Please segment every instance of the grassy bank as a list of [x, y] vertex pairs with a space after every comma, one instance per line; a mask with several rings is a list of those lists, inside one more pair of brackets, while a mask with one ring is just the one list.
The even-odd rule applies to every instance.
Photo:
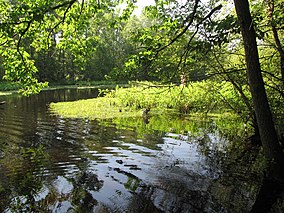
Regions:
[[9, 91], [3, 92], [0, 91], [0, 96], [4, 96], [13, 94], [14, 93], [10, 91], [9, 93]]
[[[162, 85], [145, 82], [132, 82], [131, 86], [127, 88], [122, 88], [117, 86], [114, 90], [107, 89], [101, 91], [101, 97], [93, 99], [72, 102], [52, 103], [50, 106], [52, 112], [67, 117], [87, 117], [93, 119], [103, 119], [125, 117], [132, 117], [141, 116], [143, 110], [150, 109], [149, 114], [158, 114], [170, 112], [172, 113], [187, 114], [202, 114], [207, 115], [209, 114], [232, 113], [232, 110], [226, 105], [230, 101], [230, 106], [234, 105], [239, 110], [242, 106], [239, 100], [236, 100], [236, 96], [230, 84], [224, 82], [218, 83], [214, 83], [207, 81], [193, 83], [187, 86], [166, 85]], [[221, 100], [226, 96], [226, 101]]]
[[20, 85], [16, 83], [4, 81], [3, 81], [1, 82], [0, 83], [0, 90], [1, 92], [8, 91], [15, 91], [19, 89], [20, 89]]
[[16, 92], [20, 89], [20, 85], [16, 83], [3, 81], [1, 82], [0, 83], [0, 96], [10, 95]]
[[131, 117], [140, 116], [139, 110], [135, 110], [130, 108], [123, 108], [120, 106], [115, 104], [118, 100], [115, 98], [109, 98], [99, 97], [101, 98], [94, 99], [82, 100], [73, 102], [69, 102], [51, 103], [50, 105], [51, 111], [62, 116], [67, 117], [75, 118], [76, 117], [81, 117], [93, 119], [105, 119], [117, 117]]
[[60, 83], [49, 83], [49, 87], [46, 89], [51, 88], [91, 88], [89, 87], [94, 88], [100, 87], [98, 88], [105, 87], [114, 87], [114, 85], [122, 85], [120, 86], [128, 85], [128, 82], [124, 82], [120, 81], [121, 82], [106, 80], [104, 81], [73, 81]]

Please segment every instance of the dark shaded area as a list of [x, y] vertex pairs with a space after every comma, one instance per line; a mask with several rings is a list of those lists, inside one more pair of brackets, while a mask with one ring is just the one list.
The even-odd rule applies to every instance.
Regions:
[[263, 213], [270, 212], [274, 204], [276, 204], [277, 200], [282, 198], [283, 197], [284, 189], [284, 185], [279, 184], [279, 182], [274, 181], [270, 179], [266, 178], [263, 182], [256, 200], [255, 203], [252, 208], [251, 213]]

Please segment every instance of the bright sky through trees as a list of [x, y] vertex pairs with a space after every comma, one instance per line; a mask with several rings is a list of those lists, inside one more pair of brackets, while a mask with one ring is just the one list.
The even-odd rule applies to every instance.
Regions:
[[142, 11], [142, 8], [146, 6], [153, 5], [155, 5], [155, 1], [153, 0], [138, 0], [136, 4], [138, 8], [135, 9], [134, 14], [138, 16], [140, 16]]

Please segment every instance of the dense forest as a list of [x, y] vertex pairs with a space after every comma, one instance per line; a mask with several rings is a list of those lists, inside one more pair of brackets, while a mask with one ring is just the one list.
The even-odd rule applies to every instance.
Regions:
[[[136, 1], [100, 0], [33, 0], [0, 0], [0, 56], [0, 74], [3, 81], [11, 81], [21, 85], [21, 92], [27, 95], [38, 92], [49, 84], [74, 84], [99, 81], [127, 82], [132, 80], [158, 82], [164, 84], [189, 85], [193, 82], [203, 84], [202, 89], [208, 100], [204, 104], [215, 103], [204, 107], [201, 100], [195, 103], [195, 107], [210, 110], [222, 102], [224, 106], [240, 116], [245, 123], [249, 123], [254, 129], [253, 141], [262, 145], [268, 164], [267, 178], [264, 182], [271, 185], [283, 186], [283, 173], [284, 159], [282, 150], [284, 111], [284, 4], [283, 0], [208, 1], [192, 0], [182, 1], [156, 0], [154, 4], [141, 8], [141, 14], [137, 12]], [[262, 200], [267, 198], [260, 197], [255, 208], [261, 209]], [[267, 189], [264, 183], [263, 196]], [[189, 109], [184, 110], [187, 114]]]

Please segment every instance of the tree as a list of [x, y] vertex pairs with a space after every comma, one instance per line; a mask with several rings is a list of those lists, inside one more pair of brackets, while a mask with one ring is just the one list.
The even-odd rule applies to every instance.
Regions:
[[254, 23], [258, 26], [255, 28], [257, 39], [260, 41], [258, 45], [260, 61], [265, 85], [267, 88], [267, 92], [271, 107], [274, 112], [280, 110], [274, 107], [279, 105], [279, 101], [283, 101], [284, 97], [283, 86], [284, 81], [283, 80], [284, 49], [283, 48], [283, 32], [284, 27], [283, 16], [283, 1], [274, 0], [272, 1], [268, 0], [263, 2], [258, 0], [252, 1], [251, 12]]
[[[23, 85], [23, 91], [26, 95], [39, 91], [48, 84], [39, 81], [35, 77], [38, 70], [32, 57], [28, 50], [32, 47], [36, 53], [44, 50], [48, 50], [53, 41], [53, 35], [55, 35], [57, 44], [61, 43], [61, 49], [67, 49], [71, 51], [72, 55], [72, 66], [75, 65], [73, 62], [80, 64], [83, 60], [84, 55], [82, 51], [86, 45], [83, 35], [88, 26], [92, 16], [99, 11], [103, 11], [106, 13], [114, 11], [119, 1], [103, 0], [99, 1], [95, 0], [86, 1], [72, 0], [57, 0], [45, 1], [39, 0], [31, 1], [27, 0], [19, 1], [12, 1], [0, 0], [0, 55], [5, 59], [2, 65], [5, 69], [5, 74], [4, 78], [11, 81], [15, 81]], [[122, 14], [122, 19], [128, 16], [134, 4], [130, 1], [129, 5]], [[26, 39], [30, 41], [29, 48], [25, 43]], [[73, 71], [70, 75], [74, 75]], [[80, 35], [79, 40], [77, 35]], [[76, 53], [75, 58], [73, 53]]]
[[252, 20], [249, 9], [249, 5], [247, 0], [245, 2], [237, 0], [234, 0], [237, 14], [241, 28], [242, 35], [245, 49], [246, 62], [247, 68], [247, 74], [253, 101], [258, 127], [260, 131], [260, 135], [264, 149], [265, 156], [270, 163], [273, 161], [277, 162], [281, 162], [283, 156], [277, 136], [268, 101], [261, 72], [258, 53], [255, 33]]
[[[283, 172], [284, 164], [284, 159], [282, 150], [279, 143], [267, 97], [261, 72], [255, 32], [252, 19], [250, 12], [248, 0], [234, 0], [235, 6], [241, 29], [244, 44], [248, 79], [252, 96], [255, 113], [261, 141], [263, 146], [264, 153], [267, 160], [269, 172], [267, 177], [265, 177], [267, 182], [270, 186], [284, 183], [284, 176]], [[264, 210], [262, 194], [263, 195], [267, 194], [266, 190], [267, 184], [264, 184], [261, 190], [260, 194], [252, 211]]]
[[[246, 71], [250, 89], [253, 105], [253, 110], [255, 115], [256, 125], [256, 130], [258, 130], [267, 162], [268, 168], [268, 174], [265, 179], [265, 183], [257, 200], [256, 206], [260, 203], [265, 204], [259, 200], [261, 200], [267, 185], [281, 186], [284, 182], [284, 173], [283, 169], [284, 165], [284, 159], [282, 150], [278, 138], [268, 100], [259, 60], [258, 49], [256, 41], [256, 33], [254, 29], [252, 18], [250, 13], [248, 1], [235, 0], [235, 6], [241, 29], [244, 44], [246, 64]], [[151, 53], [151, 55], [161, 55], [161, 52], [170, 47], [185, 35], [190, 30], [194, 29], [198, 30], [200, 25], [199, 23], [202, 23], [216, 11], [219, 7], [213, 8], [211, 12], [206, 15], [201, 19], [197, 12], [198, 0], [193, 6], [189, 17], [193, 17], [197, 19], [197, 23], [188, 21], [185, 25], [181, 25], [177, 24], [176, 28], [180, 29], [174, 32], [174, 36], [166, 45], [159, 47], [155, 47], [152, 49], [156, 54]], [[188, 39], [188, 47], [191, 47], [192, 43], [192, 39]], [[177, 19], [170, 19], [171, 22], [175, 21]], [[148, 48], [151, 45], [147, 45]], [[148, 53], [150, 51], [146, 49]]]
[[189, 76], [198, 80], [198, 76], [204, 77], [205, 69], [205, 63], [197, 63], [200, 61], [206, 62], [206, 56], [210, 47], [209, 43], [199, 38], [198, 34], [204, 22], [211, 20], [215, 13], [221, 9], [221, 5], [206, 7], [198, 0], [189, 0], [187, 1], [157, 1], [155, 6], [145, 7], [143, 15], [146, 23], [143, 28], [139, 29], [134, 38], [139, 45], [139, 53], [132, 56], [126, 64], [127, 71], [140, 78], [148, 79], [157, 79], [166, 82], [180, 82], [181, 77]]

